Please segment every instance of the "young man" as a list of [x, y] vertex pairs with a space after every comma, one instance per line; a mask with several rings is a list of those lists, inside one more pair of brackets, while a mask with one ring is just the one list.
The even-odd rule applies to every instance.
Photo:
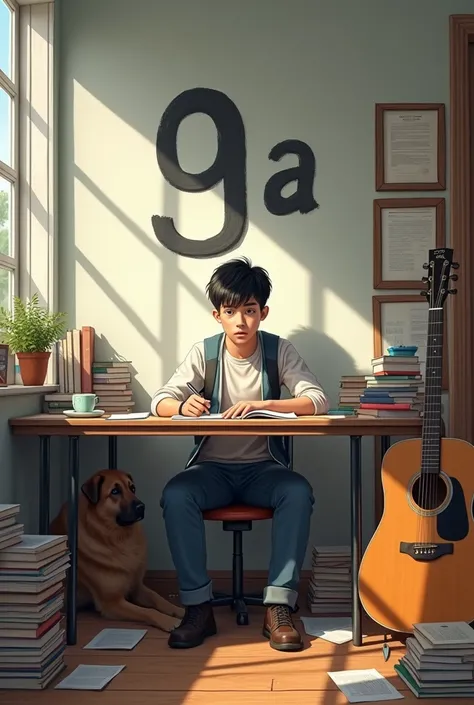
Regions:
[[[281, 438], [256, 436], [210, 436], [198, 442], [189, 459], [185, 470], [172, 478], [164, 489], [161, 503], [171, 553], [178, 575], [181, 602], [187, 608], [183, 621], [170, 635], [168, 643], [173, 649], [199, 646], [205, 638], [217, 632], [211, 603], [212, 589], [206, 570], [206, 550], [203, 511], [228, 505], [235, 502], [274, 509], [271, 557], [268, 582], [264, 595], [266, 610], [263, 631], [273, 648], [286, 651], [302, 649], [302, 640], [292, 621], [292, 612], [296, 605], [299, 575], [307, 547], [313, 503], [312, 488], [305, 478], [289, 468], [290, 460]], [[259, 330], [260, 323], [269, 315], [267, 303], [272, 285], [266, 271], [244, 258], [227, 262], [215, 270], [207, 287], [207, 294], [214, 308], [213, 316], [222, 327], [223, 333], [195, 344], [167, 384], [155, 393], [151, 403], [152, 414], [165, 417], [180, 414], [193, 417], [220, 411], [227, 418], [237, 418], [252, 409], [265, 409], [307, 415], [327, 413], [329, 404], [322, 387], [289, 341]], [[293, 398], [280, 400], [280, 386], [286, 386]], [[189, 382], [199, 394], [190, 393]]]

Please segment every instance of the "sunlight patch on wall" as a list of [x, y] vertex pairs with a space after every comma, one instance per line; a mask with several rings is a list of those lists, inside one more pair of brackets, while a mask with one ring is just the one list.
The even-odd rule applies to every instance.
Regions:
[[[98, 336], [104, 335], [112, 348], [119, 354], [131, 359], [142, 372], [156, 365], [158, 358], [156, 354], [160, 345], [163, 310], [157, 303], [161, 299], [160, 284], [163, 266], [159, 257], [151, 257], [145, 246], [135, 239], [119, 219], [105, 207], [79, 180], [75, 178], [75, 254], [76, 325], [94, 325]], [[156, 366], [152, 378], [156, 379]]]
[[158, 186], [159, 171], [156, 160], [154, 145], [135, 129], [117, 115], [75, 80], [74, 85], [74, 162], [94, 183], [103, 194], [131, 217], [137, 225], [153, 240], [154, 236], [150, 221], [151, 215], [161, 208], [162, 193]]
[[[323, 330], [326, 335], [332, 339], [353, 358], [355, 373], [365, 374], [370, 372], [371, 368], [370, 362], [373, 356], [373, 334], [372, 325], [361, 315], [351, 307], [349, 303], [343, 300], [333, 290], [325, 288], [322, 295]], [[354, 374], [353, 370], [346, 371], [340, 370], [339, 376], [346, 374]]]

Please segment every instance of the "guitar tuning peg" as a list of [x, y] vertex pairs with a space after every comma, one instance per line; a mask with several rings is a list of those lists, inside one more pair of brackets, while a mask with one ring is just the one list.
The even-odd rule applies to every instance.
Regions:
[[451, 267], [454, 269], [458, 269], [460, 265], [456, 262], [452, 262]]
[[429, 269], [429, 265], [428, 263], [424, 263], [423, 265], [423, 269], [425, 269], [425, 270]]
[[429, 295], [429, 291], [424, 290], [420, 292], [420, 295], [423, 296], [428, 299]]
[[450, 275], [449, 278], [450, 279], [454, 281], [457, 281], [458, 279], [458, 275], [456, 274], [452, 274], [454, 275]]
[[454, 295], [456, 294], [458, 290], [455, 288], [454, 289], [450, 289], [446, 291], [448, 292], [446, 293]]
[[[424, 283], [428, 283], [429, 282], [429, 278], [427, 277], [422, 277], [421, 281]], [[454, 276], [456, 276], [455, 274]]]

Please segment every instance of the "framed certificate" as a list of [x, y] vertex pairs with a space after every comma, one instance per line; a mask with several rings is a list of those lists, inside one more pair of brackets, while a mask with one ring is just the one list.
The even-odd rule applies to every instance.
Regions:
[[[386, 354], [387, 347], [399, 345], [414, 345], [418, 347], [417, 354], [420, 362], [421, 374], [425, 377], [429, 306], [425, 298], [420, 295], [393, 294], [395, 295], [373, 296], [373, 328], [374, 342], [373, 357], [376, 358]], [[443, 342], [443, 366], [442, 389], [448, 390], [448, 360], [447, 337], [447, 323], [445, 315], [444, 321]]]
[[410, 103], [392, 104], [376, 104], [375, 119], [376, 191], [409, 191], [446, 190], [446, 143], [445, 104], [429, 103], [414, 104]]
[[424, 275], [423, 264], [427, 260], [428, 250], [445, 246], [445, 231], [446, 227], [445, 198], [401, 198], [397, 199], [374, 199], [373, 218], [373, 285], [375, 289], [422, 289], [426, 287], [421, 280]]

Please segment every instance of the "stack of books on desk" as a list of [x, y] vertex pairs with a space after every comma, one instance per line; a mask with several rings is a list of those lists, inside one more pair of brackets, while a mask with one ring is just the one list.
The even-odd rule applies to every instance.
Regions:
[[95, 329], [91, 326], [84, 326], [80, 329], [73, 329], [67, 330], [64, 338], [57, 343], [57, 362], [59, 389], [59, 394], [63, 396], [69, 396], [75, 393], [92, 393], [91, 367], [94, 358], [95, 340]]
[[0, 689], [45, 689], [64, 667], [65, 631], [62, 627], [61, 609], [64, 603], [64, 583], [69, 562], [69, 554], [66, 536], [40, 536], [23, 534], [20, 543], [0, 551]]
[[337, 411], [341, 414], [353, 415], [360, 406], [360, 398], [364, 393], [367, 385], [365, 375], [343, 375], [340, 380], [340, 388]]
[[312, 553], [312, 573], [308, 589], [308, 607], [313, 614], [344, 615], [351, 613], [351, 552], [349, 546], [314, 546]]
[[79, 393], [92, 393], [92, 362], [94, 357], [95, 341], [95, 329], [91, 326], [84, 326], [80, 329], [73, 329], [67, 330], [64, 338], [57, 343], [57, 367], [59, 388], [57, 393], [45, 394], [43, 401], [43, 413], [60, 414], [65, 410], [72, 410], [72, 395]]
[[0, 551], [15, 545], [21, 542], [24, 529], [24, 525], [18, 522], [18, 517], [20, 509], [20, 504], [0, 504]]
[[372, 359], [372, 370], [373, 374], [366, 377], [367, 387], [360, 398], [360, 405], [357, 411], [358, 416], [373, 418], [415, 418], [420, 416], [423, 408], [424, 386], [420, 368], [419, 358], [415, 356], [387, 356]]
[[93, 390], [100, 400], [96, 408], [102, 409], [108, 413], [127, 413], [133, 410], [134, 404], [131, 386], [131, 371], [130, 367], [131, 363], [125, 361], [99, 362], [95, 361], [92, 366]]
[[437, 698], [439, 702], [456, 697], [474, 697], [474, 682], [473, 678], [474, 658], [474, 631], [470, 625], [464, 622], [448, 622], [446, 623], [422, 623], [414, 625], [414, 636], [408, 638], [406, 644], [407, 652], [394, 667], [399, 676], [418, 698]]

